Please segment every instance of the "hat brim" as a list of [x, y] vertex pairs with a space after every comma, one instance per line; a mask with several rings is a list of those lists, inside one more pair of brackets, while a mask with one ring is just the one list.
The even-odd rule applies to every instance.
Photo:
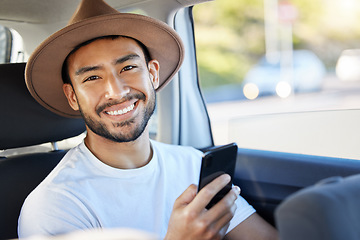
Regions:
[[160, 65], [160, 70], [159, 77], [160, 83], [157, 91], [164, 87], [178, 71], [182, 63], [184, 56], [184, 48], [181, 39], [173, 29], [166, 24], [158, 20], [146, 16], [127, 13], [114, 14], [98, 16], [75, 23], [64, 28], [55, 33], [45, 40], [34, 52], [30, 57], [25, 70], [25, 78], [26, 84], [32, 96], [42, 105], [48, 109], [60, 115], [67, 117], [81, 117], [80, 113], [71, 108], [62, 90], [63, 81], [61, 76], [62, 66], [64, 61], [68, 55], [75, 47], [84, 42], [98, 37], [112, 35], [121, 35], [131, 37], [140, 41], [148, 48], [151, 58], [159, 61]]

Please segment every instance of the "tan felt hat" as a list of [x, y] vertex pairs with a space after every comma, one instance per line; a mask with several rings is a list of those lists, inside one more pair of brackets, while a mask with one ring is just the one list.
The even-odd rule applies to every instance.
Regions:
[[26, 84], [32, 96], [42, 105], [48, 109], [60, 115], [68, 117], [80, 117], [80, 113], [72, 109], [69, 105], [62, 89], [63, 82], [61, 72], [64, 61], [70, 52], [78, 45], [89, 40], [99, 37], [113, 35], [121, 35], [130, 37], [136, 39], [141, 42], [147, 47], [151, 58], [159, 61], [160, 65], [160, 83], [157, 91], [166, 85], [178, 71], [183, 61], [184, 55], [184, 48], [181, 39], [173, 29], [163, 22], [146, 16], [136, 14], [124, 13], [119, 12], [101, 0], [83, 0], [80, 4], [67, 26], [52, 35], [39, 45], [30, 57], [25, 69], [25, 78]]

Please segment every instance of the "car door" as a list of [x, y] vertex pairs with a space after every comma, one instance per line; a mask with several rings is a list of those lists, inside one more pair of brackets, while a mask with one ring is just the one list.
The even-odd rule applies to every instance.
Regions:
[[[359, 104], [352, 99], [358, 99], [359, 82], [345, 83], [338, 79], [327, 79], [326, 86], [320, 90], [309, 91], [298, 94], [294, 92], [286, 99], [276, 96], [267, 96], [251, 101], [245, 100], [244, 93], [240, 93], [234, 97], [234, 91], [242, 91], [244, 86], [240, 84], [236, 85], [221, 86], [217, 90], [202, 87], [207, 80], [200, 77], [208, 77], [209, 73], [201, 73], [201, 62], [212, 61], [219, 67], [224, 67], [224, 58], [210, 58], [211, 54], [199, 53], [199, 48], [210, 49], [212, 45], [199, 45], [196, 39], [203, 38], [210, 43], [212, 38], [224, 38], [218, 28], [210, 24], [208, 32], [204, 31], [204, 23], [200, 24], [195, 23], [205, 17], [200, 11], [215, 14], [214, 8], [219, 8], [227, 3], [205, 3], [203, 10], [197, 10], [197, 6], [185, 9], [177, 13], [174, 26], [184, 39], [187, 49], [187, 61], [181, 70], [177, 80], [161, 94], [168, 96], [173, 95], [177, 110], [172, 119], [172, 133], [168, 135], [172, 143], [194, 146], [198, 148], [206, 148], [213, 144], [219, 145], [231, 142], [237, 142], [239, 149], [234, 183], [240, 186], [242, 190], [241, 195], [255, 207], [259, 214], [274, 225], [274, 212], [277, 206], [291, 194], [305, 187], [310, 186], [325, 178], [339, 176], [343, 177], [360, 173], [359, 141], [357, 140], [360, 132], [359, 122], [360, 118]], [[225, 100], [214, 101], [213, 95], [222, 95]], [[211, 16], [223, 16], [219, 21], [227, 21], [224, 15], [219, 14]], [[250, 12], [254, 4], [247, 3]], [[330, 72], [327, 77], [334, 77], [334, 72]], [[228, 4], [235, 4], [235, 1], [227, 1]], [[246, 48], [248, 42], [239, 42], [244, 44]], [[168, 108], [167, 113], [175, 110]], [[204, 60], [199, 57], [210, 57]], [[163, 103], [160, 98], [160, 108]], [[208, 4], [215, 4], [210, 8]], [[335, 85], [341, 87], [334, 89]]]

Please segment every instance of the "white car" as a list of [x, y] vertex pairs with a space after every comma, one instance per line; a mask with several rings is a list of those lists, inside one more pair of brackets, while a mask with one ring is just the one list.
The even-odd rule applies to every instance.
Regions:
[[[292, 54], [291, 62], [282, 64], [281, 59], [273, 63], [267, 60], [265, 56], [261, 58], [259, 62], [246, 73], [243, 84], [244, 86], [244, 92], [245, 96], [249, 96], [247, 91], [256, 91], [260, 96], [277, 94], [282, 96], [281, 87], [288, 87], [289, 91], [296, 92], [307, 92], [320, 90], [326, 73], [326, 68], [320, 59], [312, 52], [308, 50], [294, 50]], [[249, 89], [249, 86], [251, 86], [256, 89]]]

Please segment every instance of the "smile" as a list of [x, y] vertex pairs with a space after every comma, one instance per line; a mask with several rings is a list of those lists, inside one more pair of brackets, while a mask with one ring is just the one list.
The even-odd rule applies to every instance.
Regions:
[[106, 113], [110, 115], [115, 116], [121, 115], [129, 112], [133, 110], [135, 106], [135, 104], [131, 104], [131, 105], [121, 110], [111, 111], [106, 111]]

